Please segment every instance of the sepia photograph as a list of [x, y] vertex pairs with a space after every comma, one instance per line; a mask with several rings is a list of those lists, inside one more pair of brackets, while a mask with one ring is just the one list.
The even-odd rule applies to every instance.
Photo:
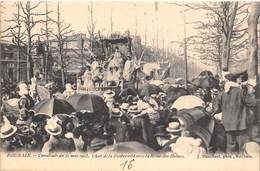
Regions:
[[218, 1], [48, 1], [0, 1], [0, 129], [0, 170], [135, 170], [170, 170], [174, 168], [178, 170], [213, 170], [256, 171], [260, 169], [260, 70], [260, 1]]

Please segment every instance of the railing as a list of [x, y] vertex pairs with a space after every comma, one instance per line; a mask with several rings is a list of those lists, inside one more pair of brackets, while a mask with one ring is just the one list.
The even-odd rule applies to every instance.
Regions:
[[109, 86], [108, 82], [104, 82], [106, 83], [100, 86], [98, 86], [91, 88], [87, 88], [82, 86], [78, 86], [77, 91], [77, 93], [81, 93], [84, 94], [94, 92], [101, 92], [105, 91], [109, 89], [115, 92], [117, 92], [123, 89], [123, 80], [120, 80], [117, 85], [113, 86]]

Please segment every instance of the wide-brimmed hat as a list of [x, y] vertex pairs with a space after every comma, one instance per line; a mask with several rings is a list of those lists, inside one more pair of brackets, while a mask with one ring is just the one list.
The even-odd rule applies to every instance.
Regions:
[[180, 123], [178, 122], [171, 122], [168, 124], [168, 128], [167, 126], [166, 131], [172, 133], [181, 132], [182, 130], [180, 126]]
[[140, 104], [140, 109], [142, 110], [149, 109], [147, 108], [152, 107], [147, 103], [144, 102]]
[[137, 105], [132, 105], [130, 106], [129, 107], [128, 112], [132, 113], [136, 113], [134, 114], [139, 113], [140, 113], [140, 110], [139, 110]]
[[215, 88], [214, 88], [210, 91], [213, 93], [219, 93], [219, 90]]
[[9, 123], [5, 123], [1, 128], [0, 138], [2, 139], [7, 138], [13, 135], [17, 131], [17, 127], [13, 125], [12, 125]]
[[129, 108], [129, 104], [127, 103], [122, 103], [120, 106], [121, 109], [127, 110]]
[[61, 126], [56, 122], [52, 119], [49, 119], [47, 122], [47, 123], [44, 128], [45, 128], [46, 132], [47, 132], [51, 135], [57, 135], [61, 134], [62, 130]]
[[97, 68], [102, 68], [104, 67], [100, 64], [95, 67]]
[[122, 115], [122, 111], [121, 113], [120, 109], [116, 108], [112, 108], [111, 112], [111, 116], [116, 117], [121, 117]]
[[162, 92], [159, 92], [158, 96], [159, 94], [159, 97], [166, 97], [166, 93]]
[[104, 92], [103, 94], [104, 98], [110, 98], [115, 96], [115, 92], [110, 89], [109, 89], [105, 91]]
[[230, 81], [236, 82], [236, 78], [235, 74], [229, 73], [228, 73], [224, 76], [225, 78], [226, 79]]
[[160, 126], [155, 127], [155, 132], [154, 137], [170, 137], [169, 133], [167, 132], [166, 131], [165, 126], [164, 125], [160, 125]]

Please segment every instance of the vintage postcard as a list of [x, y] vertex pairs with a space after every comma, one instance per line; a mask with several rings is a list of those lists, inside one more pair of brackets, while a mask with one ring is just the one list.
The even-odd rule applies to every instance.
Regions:
[[126, 170], [143, 170], [218, 171], [260, 171], [260, 88], [259, 84], [260, 72], [259, 66], [260, 56], [260, 1], [252, 1], [135, 1], [32, 1], [0, 1], [0, 129], [0, 171], [89, 170]]

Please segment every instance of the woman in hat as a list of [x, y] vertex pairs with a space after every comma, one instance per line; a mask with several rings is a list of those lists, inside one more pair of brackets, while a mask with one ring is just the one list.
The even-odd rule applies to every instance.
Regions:
[[29, 96], [29, 92], [27, 84], [23, 82], [20, 82], [18, 85], [18, 93], [20, 97], [20, 99], [18, 103], [18, 105], [19, 109], [26, 108], [27, 110], [31, 109], [34, 105], [34, 101], [30, 95]]
[[64, 90], [63, 94], [67, 99], [70, 95], [71, 97], [74, 93], [75, 95], [75, 90], [73, 89], [71, 84], [69, 83], [68, 82], [65, 86], [65, 92]]
[[37, 92], [37, 81], [36, 77], [32, 77], [31, 79], [31, 83], [29, 87], [30, 91], [29, 92], [30, 95], [33, 99], [36, 104], [39, 100], [40, 100]]
[[113, 79], [114, 70], [113, 72], [113, 66], [109, 66], [106, 72], [105, 79], [107, 82], [108, 86], [114, 85], [113, 84], [114, 80]]
[[100, 87], [102, 84], [104, 78], [104, 74], [102, 70], [103, 69], [101, 65], [99, 65], [96, 67], [96, 71], [94, 72], [93, 73], [92, 79], [93, 83], [95, 86], [96, 87]]
[[47, 154], [48, 154], [51, 152], [61, 152], [59, 151], [66, 152], [71, 152], [75, 151], [75, 144], [72, 138], [66, 138], [62, 132], [62, 127], [53, 119], [48, 119], [47, 123], [44, 128], [45, 128], [45, 130], [50, 136], [49, 140], [46, 142], [45, 143], [42, 149], [42, 153]]
[[90, 64], [87, 64], [86, 67], [86, 69], [82, 77], [82, 80], [84, 80], [83, 88], [84, 86], [87, 90], [91, 90], [94, 86], [93, 87], [92, 76], [91, 68]]
[[123, 77], [125, 81], [130, 81], [132, 77], [132, 75], [134, 71], [135, 67], [135, 63], [131, 56], [131, 55], [128, 51], [127, 58], [127, 59], [124, 65], [123, 73]]

